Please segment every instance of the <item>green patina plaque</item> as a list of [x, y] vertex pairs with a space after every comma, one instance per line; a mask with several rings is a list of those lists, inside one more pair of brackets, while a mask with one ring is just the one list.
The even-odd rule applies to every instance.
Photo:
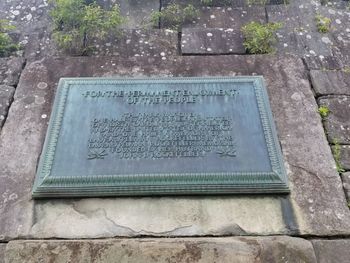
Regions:
[[45, 197], [105, 196], [217, 194], [254, 193], [288, 193], [287, 178], [265, 87], [262, 77], [214, 77], [208, 78], [128, 79], [98, 78], [65, 78], [60, 80], [40, 161], [33, 190], [33, 198]]

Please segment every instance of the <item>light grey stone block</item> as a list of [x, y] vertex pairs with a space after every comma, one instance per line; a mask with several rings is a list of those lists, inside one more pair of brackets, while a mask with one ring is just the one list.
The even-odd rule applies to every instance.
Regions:
[[295, 263], [299, 262], [312, 263], [316, 263], [315, 257], [311, 242], [299, 238], [285, 237], [281, 237], [219, 238], [190, 238], [182, 239], [178, 238], [172, 239], [165, 238], [159, 239], [125, 239], [61, 241], [51, 241], [47, 240], [31, 241], [11, 241], [7, 247], [6, 256], [6, 262], [10, 263], [25, 262], [29, 263], [44, 262], [65, 262], [88, 263], [92, 262], [147, 263], [159, 262], [182, 263], [190, 262], [207, 263], [217, 262], [224, 263], [238, 263], [255, 262], [259, 263], [288, 262]]

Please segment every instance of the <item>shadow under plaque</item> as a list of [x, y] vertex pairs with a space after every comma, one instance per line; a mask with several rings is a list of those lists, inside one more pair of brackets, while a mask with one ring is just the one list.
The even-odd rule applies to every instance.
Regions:
[[59, 83], [33, 189], [33, 198], [47, 197], [106, 196], [215, 194], [254, 193], [288, 193], [288, 182], [265, 87], [263, 77], [214, 77], [210, 78], [124, 79], [102, 78], [62, 78]]

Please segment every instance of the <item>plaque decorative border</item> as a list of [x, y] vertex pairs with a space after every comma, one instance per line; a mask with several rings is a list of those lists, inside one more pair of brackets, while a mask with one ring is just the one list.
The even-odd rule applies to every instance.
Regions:
[[[60, 79], [42, 152], [37, 171], [37, 175], [34, 184], [32, 194], [33, 198], [55, 197], [131, 196], [154, 195], [179, 195], [234, 194], [289, 193], [288, 182], [281, 151], [271, 111], [263, 77], [259, 76], [251, 77], [213, 77], [163, 78], [129, 79], [101, 78], [64, 78]], [[192, 83], [248, 83], [253, 84], [268, 153], [272, 172], [258, 172], [193, 173], [131, 174], [80, 176], [73, 175], [61, 176], [51, 176], [51, 172], [68, 95], [72, 85], [81, 84], [95, 84], [100, 85], [123, 84], [176, 83], [181, 84]]]

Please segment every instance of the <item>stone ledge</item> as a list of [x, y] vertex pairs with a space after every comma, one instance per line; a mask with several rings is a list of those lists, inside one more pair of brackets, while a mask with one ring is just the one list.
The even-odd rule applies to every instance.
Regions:
[[350, 74], [342, 71], [335, 71], [315, 70], [311, 70], [310, 75], [313, 86], [317, 96], [330, 95], [330, 94], [335, 95], [350, 95]]
[[11, 241], [7, 246], [5, 256], [6, 263], [28, 262], [26, 263], [47, 262], [107, 262], [148, 263], [159, 262], [180, 263], [191, 262], [210, 263], [215, 262], [226, 263], [240, 263], [253, 262], [260, 263], [285, 262], [295, 262], [316, 263], [316, 259], [314, 253], [311, 243], [305, 239], [282, 236], [277, 237], [253, 237], [245, 238], [241, 237], [231, 238], [195, 238], [181, 239], [177, 238], [171, 239], [167, 238], [157, 239], [118, 239], [96, 240], [82, 240], [68, 241], [64, 240], [56, 241], [45, 240], [31, 241]]

